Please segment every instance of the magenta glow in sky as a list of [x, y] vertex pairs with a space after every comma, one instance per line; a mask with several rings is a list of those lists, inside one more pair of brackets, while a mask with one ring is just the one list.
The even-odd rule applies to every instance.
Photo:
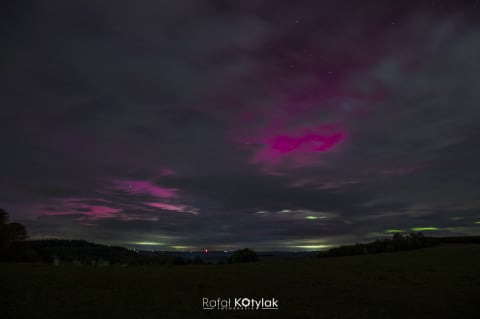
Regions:
[[0, 86], [1, 117], [0, 206], [25, 225], [32, 237], [71, 237], [122, 245], [142, 242], [159, 243], [165, 251], [174, 247], [284, 249], [295, 247], [322, 247], [377, 238], [390, 229], [413, 229], [425, 224], [435, 228], [434, 235], [478, 234], [480, 170], [479, 132], [480, 68], [480, 15], [477, 1], [189, 1], [136, 3], [135, 7], [119, 0], [113, 5], [93, 1], [25, 4], [12, 3], [4, 9]]
[[161, 187], [154, 185], [151, 181], [131, 180], [119, 180], [114, 182], [114, 186], [120, 190], [124, 191], [128, 193], [137, 194], [144, 194], [163, 198], [176, 197], [177, 195], [175, 189], [170, 189]]

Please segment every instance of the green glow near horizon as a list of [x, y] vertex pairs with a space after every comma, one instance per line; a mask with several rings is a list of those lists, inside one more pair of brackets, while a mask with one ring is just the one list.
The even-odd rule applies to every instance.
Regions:
[[319, 218], [319, 217], [311, 215], [309, 215], [304, 218], [310, 220], [315, 220]]
[[406, 230], [393, 229], [389, 229], [384, 232], [386, 233], [399, 233], [406, 232]]
[[476, 224], [480, 224], [480, 221], [475, 221], [477, 222], [473, 222]]
[[310, 250], [325, 249], [331, 247], [331, 245], [297, 245], [293, 246], [289, 246], [292, 248], [303, 249]]
[[435, 227], [415, 227], [410, 229], [413, 231], [435, 231], [440, 229], [436, 227]]
[[138, 245], [155, 246], [165, 245], [163, 243], [157, 242], [133, 242], [130, 244]]

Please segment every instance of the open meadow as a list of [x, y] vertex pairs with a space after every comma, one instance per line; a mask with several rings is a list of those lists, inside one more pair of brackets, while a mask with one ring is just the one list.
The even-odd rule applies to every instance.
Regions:
[[[449, 245], [403, 252], [355, 256], [235, 264], [201, 265], [77, 267], [70, 265], [55, 266], [48, 264], [0, 264], [0, 286], [2, 292], [0, 318], [46, 318], [51, 319], [102, 318], [153, 318], [371, 318], [475, 318], [478, 314], [480, 295], [480, 245]], [[246, 297], [251, 298], [275, 298], [279, 300], [279, 310], [202, 310], [202, 298], [220, 298]]]

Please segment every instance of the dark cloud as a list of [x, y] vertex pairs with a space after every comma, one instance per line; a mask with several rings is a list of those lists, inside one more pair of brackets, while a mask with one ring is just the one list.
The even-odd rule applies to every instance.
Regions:
[[263, 249], [313, 249], [385, 235], [387, 229], [438, 228], [434, 234], [474, 234], [478, 229], [480, 203], [477, 198], [479, 183], [478, 121], [480, 36], [479, 7], [476, 1], [377, 2], [299, 1], [184, 1], [167, 2], [117, 2], [113, 5], [91, 1], [49, 2], [4, 2], [1, 12], [0, 103], [2, 110], [0, 172], [0, 206], [26, 224], [32, 236], [72, 237], [131, 246], [153, 245], [162, 249], [213, 247], [227, 250], [246, 245]]

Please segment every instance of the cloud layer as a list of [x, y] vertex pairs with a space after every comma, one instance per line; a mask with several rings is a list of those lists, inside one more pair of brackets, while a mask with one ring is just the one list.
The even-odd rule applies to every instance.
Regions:
[[2, 109], [0, 173], [0, 206], [10, 212], [11, 218], [25, 223], [32, 237], [72, 237], [136, 247], [147, 243], [161, 249], [230, 249], [247, 246], [259, 249], [312, 249], [388, 235], [390, 229], [412, 230], [421, 226], [434, 234], [479, 234], [480, 150], [476, 147], [479, 137], [480, 57], [480, 8], [476, 1], [420, 1], [413, 4], [394, 1], [377, 2], [299, 1], [184, 1], [166, 3], [117, 1], [113, 6], [87, 0], [52, 4], [8, 2], [2, 12], [0, 98]]

